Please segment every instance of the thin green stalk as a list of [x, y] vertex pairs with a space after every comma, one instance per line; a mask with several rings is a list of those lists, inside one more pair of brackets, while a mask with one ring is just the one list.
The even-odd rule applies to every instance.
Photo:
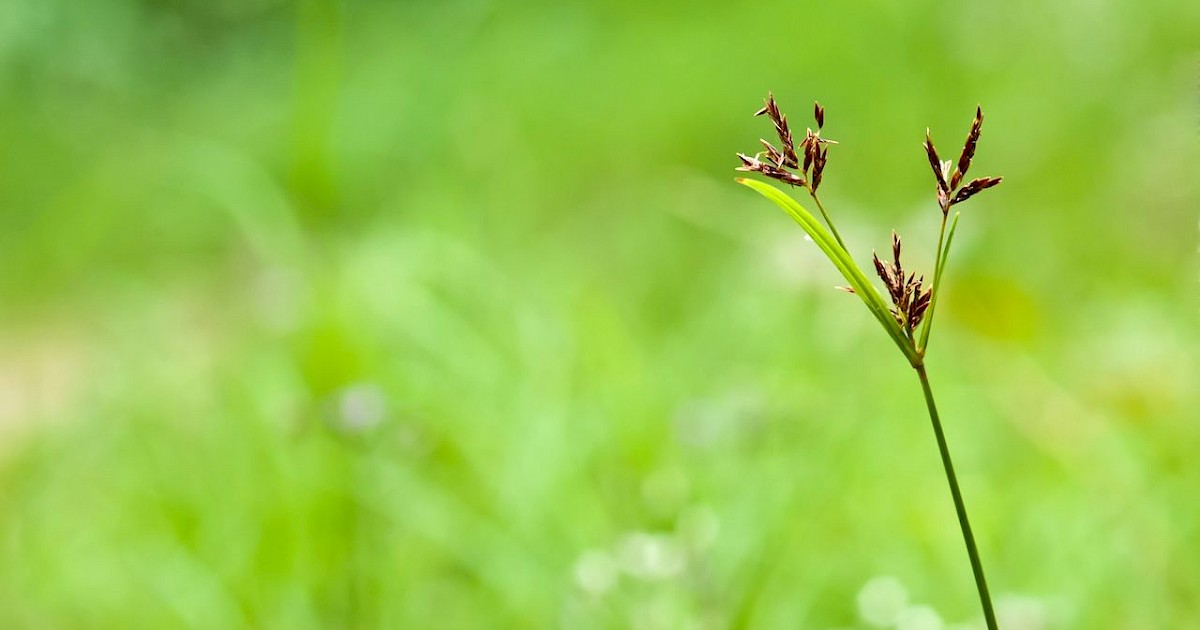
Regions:
[[843, 249], [847, 249], [845, 244], [816, 193], [810, 186], [809, 188], [809, 192], [817, 206], [826, 224], [829, 228], [837, 242]]
[[936, 298], [936, 289], [940, 275], [943, 252], [943, 243], [946, 229], [948, 213], [943, 211], [943, 218], [941, 222], [937, 244], [935, 251], [934, 273], [932, 284], [935, 290], [929, 309], [927, 313], [920, 332], [920, 338], [917, 344], [918, 350], [923, 352], [928, 336], [933, 317], [933, 304], [932, 300]]
[[958, 483], [924, 364], [914, 366], [921, 382], [931, 421], [937, 440], [941, 457], [955, 506], [957, 515], [972, 567], [988, 630], [998, 630], [998, 627], [980, 557], [969, 522], [963, 498]]
[[956, 212], [954, 219], [950, 226], [949, 234], [945, 239], [945, 246], [943, 247], [943, 238], [946, 234], [946, 216], [944, 215], [938, 243], [933, 282], [932, 288], [933, 292], [930, 305], [926, 314], [917, 350], [923, 355], [927, 346], [933, 319], [940, 293], [940, 287], [945, 265], [960, 215]]
[[935, 272], [934, 279], [935, 283], [940, 273], [940, 265], [943, 255], [943, 244], [947, 226], [948, 212], [943, 214], [943, 218], [941, 222], [936, 250], [935, 263]]

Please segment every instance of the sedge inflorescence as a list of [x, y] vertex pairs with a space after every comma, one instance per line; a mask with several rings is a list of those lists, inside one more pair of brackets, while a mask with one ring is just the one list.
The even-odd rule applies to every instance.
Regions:
[[[949, 245], [943, 246], [947, 217], [951, 208], [966, 201], [978, 193], [1001, 183], [1002, 177], [983, 177], [964, 182], [974, 157], [981, 133], [983, 117], [981, 108], [977, 107], [974, 119], [957, 160], [941, 160], [927, 129], [923, 146], [935, 177], [935, 196], [942, 215], [942, 228], [939, 240], [933, 285], [926, 285], [924, 275], [906, 273], [900, 260], [901, 237], [893, 231], [891, 261], [873, 257], [875, 271], [884, 284], [891, 302], [890, 312], [911, 342], [917, 343], [912, 332], [919, 328], [934, 303], [934, 295]], [[808, 127], [804, 137], [797, 144], [786, 115], [782, 113], [773, 94], [768, 94], [764, 105], [754, 116], [767, 116], [773, 125], [779, 144], [760, 138], [763, 150], [754, 154], [736, 153], [742, 164], [736, 170], [757, 173], [788, 185], [805, 189], [817, 204], [830, 230], [840, 246], [846, 247], [817, 194], [828, 161], [829, 145], [837, 143], [820, 135], [825, 123], [825, 108], [814, 102], [813, 114], [817, 130]], [[851, 287], [837, 287], [851, 293], [857, 292]]]
[[971, 528], [926, 370], [925, 355], [945, 266], [960, 215], [956, 212], [950, 221], [950, 209], [1001, 182], [1001, 177], [981, 177], [964, 182], [975, 155], [982, 129], [983, 113], [979, 107], [957, 161], [940, 159], [928, 130], [923, 147], [935, 178], [935, 194], [941, 218], [931, 285], [926, 285], [925, 276], [906, 271], [901, 262], [901, 237], [893, 230], [891, 260], [873, 257], [874, 270], [885, 285], [890, 307], [852, 258], [817, 193], [828, 161], [829, 145], [835, 143], [821, 136], [826, 114], [821, 104], [814, 104], [815, 131], [810, 127], [798, 145], [773, 95], [767, 95], [766, 104], [755, 115], [765, 115], [772, 121], [779, 145], [760, 139], [763, 150], [753, 155], [738, 153], [739, 171], [754, 172], [793, 187], [803, 187], [812, 198], [824, 220], [824, 226], [796, 200], [774, 186], [747, 178], [737, 180], [776, 203], [805, 230], [812, 240], [851, 285], [841, 288], [858, 296], [909, 361], [920, 381], [979, 594], [987, 629], [999, 630], [980, 556]]

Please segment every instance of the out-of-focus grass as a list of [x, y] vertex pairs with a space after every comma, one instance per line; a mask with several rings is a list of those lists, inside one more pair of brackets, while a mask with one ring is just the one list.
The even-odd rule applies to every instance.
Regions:
[[830, 288], [838, 276], [783, 216], [731, 182], [732, 151], [751, 148], [763, 125], [748, 116], [769, 88], [794, 112], [820, 97], [836, 147], [822, 188], [860, 257], [898, 227], [915, 253], [937, 223], [920, 142], [925, 126], [947, 147], [961, 139], [977, 101], [989, 112], [977, 167], [1007, 177], [1001, 189], [966, 208], [930, 365], [986, 563], [1011, 628], [1167, 628], [1200, 618], [1198, 470], [1196, 283], [1196, 7], [1167, 3], [850, 6], [530, 3], [109, 2], [81, 8], [60, 0], [18, 0], [0, 6], [0, 430], [0, 627], [861, 627], [859, 589], [886, 574], [950, 623], [976, 618], [973, 589], [916, 384], [861, 308]]

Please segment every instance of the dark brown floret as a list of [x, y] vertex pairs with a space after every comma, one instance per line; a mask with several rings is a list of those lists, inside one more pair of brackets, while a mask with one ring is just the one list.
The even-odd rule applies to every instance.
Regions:
[[1003, 178], [997, 177], [978, 178], [961, 187], [962, 181], [970, 167], [980, 138], [983, 119], [982, 109], [977, 106], [976, 112], [961, 153], [955, 166], [951, 169], [950, 162], [941, 163], [934, 147], [928, 129], [924, 145], [928, 159], [934, 171], [938, 184], [937, 199], [944, 216], [947, 215], [951, 206], [965, 201], [982, 190], [994, 186]]
[[789, 165], [794, 165], [799, 163], [794, 144], [793, 136], [786, 118], [779, 109], [773, 93], [769, 93], [764, 107], [756, 112], [756, 116], [766, 114], [773, 123], [781, 144], [781, 151]]
[[877, 255], [873, 255], [873, 262], [877, 273], [884, 283], [893, 304], [891, 311], [899, 324], [909, 330], [917, 328], [921, 321], [931, 301], [932, 288], [923, 288], [924, 278], [911, 273], [906, 276], [900, 261], [901, 244], [900, 237], [893, 231], [893, 261], [886, 263], [879, 259]]
[[735, 170], [750, 172], [758, 172], [769, 178], [778, 180], [790, 185], [797, 186], [803, 186], [807, 183], [804, 178], [783, 168], [762, 161], [756, 156], [750, 156], [740, 153], [736, 154], [743, 164]]
[[998, 184], [1002, 181], [1002, 177], [978, 178], [973, 180], [961, 188], [955, 195], [951, 202], [951, 206], [965, 201], [982, 190], [992, 187]]
[[812, 172], [812, 188], [815, 193], [821, 183], [823, 171], [827, 161], [828, 149], [827, 147], [823, 149], [817, 149]]
[[804, 172], [808, 172], [814, 160], [816, 152], [819, 146], [818, 138], [813, 133], [811, 129], [807, 129], [807, 133], [805, 138], [802, 142], [801, 149], [804, 154], [804, 160], [802, 170]]
[[977, 106], [977, 111], [958, 161], [950, 183], [950, 189], [956, 188], [968, 171], [980, 137], [983, 118], [981, 108]]
[[934, 139], [929, 137], [929, 130], [925, 130], [925, 156], [929, 158], [929, 164], [930, 168], [934, 169], [934, 177], [937, 181], [937, 190], [945, 194], [950, 194], [950, 187], [946, 183], [946, 176], [942, 172], [942, 161], [937, 156], [937, 149], [934, 148]]
[[760, 139], [760, 142], [766, 150], [770, 159], [777, 167], [784, 168], [795, 168], [798, 166], [792, 161], [782, 152], [777, 149], [765, 139]]
[[764, 139], [759, 139], [766, 153], [765, 161], [759, 158], [762, 153], [752, 157], [738, 153], [743, 165], [736, 170], [756, 172], [794, 186], [811, 186], [810, 192], [814, 193], [821, 183], [828, 156], [828, 145], [836, 142], [820, 137], [820, 129], [824, 122], [824, 108], [818, 103], [814, 103], [814, 115], [819, 129], [815, 132], [809, 127], [798, 149], [786, 117], [781, 111], [773, 93], [769, 93], [763, 107], [755, 112], [755, 116], [766, 115], [772, 122], [780, 142], [779, 147]]

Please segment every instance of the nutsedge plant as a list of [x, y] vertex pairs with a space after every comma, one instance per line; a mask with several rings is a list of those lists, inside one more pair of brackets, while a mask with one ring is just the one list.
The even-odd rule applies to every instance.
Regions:
[[915, 370], [922, 389], [974, 576], [988, 630], [998, 630], [988, 587], [925, 367], [925, 358], [945, 268], [960, 214], [956, 211], [951, 219], [951, 209], [1001, 182], [1001, 177], [983, 177], [965, 181], [982, 131], [983, 113], [979, 107], [957, 161], [941, 160], [927, 129], [923, 146], [935, 179], [935, 195], [941, 217], [931, 282], [926, 283], [925, 276], [906, 271], [901, 262], [901, 237], [892, 232], [890, 261], [873, 256], [873, 267], [886, 288], [890, 306], [855, 263], [818, 194], [832, 141], [821, 136], [826, 114], [819, 102], [814, 105], [815, 132], [811, 127], [797, 146], [786, 116], [781, 112], [773, 95], [768, 95], [765, 105], [754, 116], [766, 115], [773, 124], [779, 147], [764, 139], [759, 141], [764, 150], [753, 155], [737, 154], [741, 162], [738, 171], [754, 172], [796, 188], [804, 188], [818, 209], [824, 224], [784, 191], [767, 183], [743, 178], [736, 180], [773, 201], [798, 223], [850, 284], [840, 288], [859, 297]]

